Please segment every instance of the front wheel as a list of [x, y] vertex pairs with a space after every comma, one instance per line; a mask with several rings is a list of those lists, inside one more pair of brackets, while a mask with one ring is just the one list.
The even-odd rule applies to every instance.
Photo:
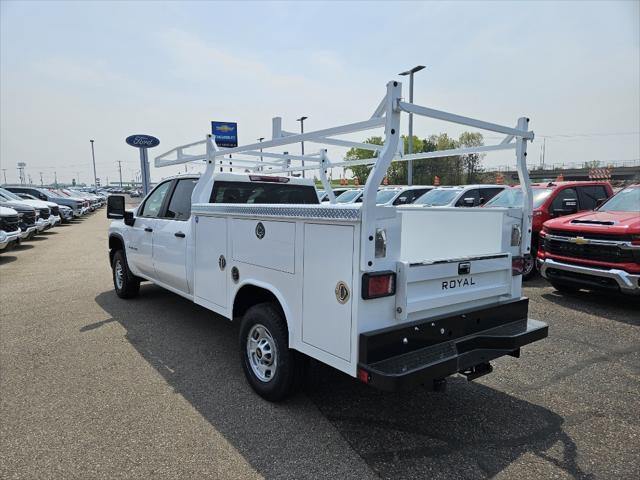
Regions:
[[127, 264], [126, 257], [123, 250], [118, 250], [113, 256], [112, 266], [113, 280], [116, 293], [120, 298], [127, 299], [137, 296], [139, 292], [140, 283], [140, 279], [136, 277], [130, 272]]
[[296, 392], [302, 384], [302, 360], [299, 353], [288, 347], [288, 333], [285, 319], [278, 306], [272, 303], [262, 303], [249, 308], [242, 319], [239, 342], [241, 361], [246, 378], [254, 391], [267, 400], [274, 402], [282, 400]]

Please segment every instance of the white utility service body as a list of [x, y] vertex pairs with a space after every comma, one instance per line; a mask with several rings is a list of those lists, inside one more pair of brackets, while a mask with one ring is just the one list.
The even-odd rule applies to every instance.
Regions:
[[[132, 274], [163, 286], [231, 320], [247, 312], [247, 302], [270, 300], [281, 308], [288, 335], [289, 347], [381, 389], [398, 390], [421, 384], [436, 388], [445, 376], [460, 372], [471, 379], [491, 371], [489, 360], [508, 354], [517, 356], [521, 346], [547, 336], [547, 325], [527, 318], [527, 299], [521, 298], [520, 258], [529, 253], [532, 206], [530, 184], [525, 164], [526, 143], [534, 137], [523, 117], [513, 129], [402, 102], [400, 82], [389, 82], [386, 95], [369, 121], [298, 135], [281, 131], [279, 118], [274, 119], [273, 140], [224, 150], [217, 147], [214, 138], [179, 147], [155, 158], [157, 167], [196, 161], [206, 161], [206, 170], [193, 190], [190, 217], [177, 226], [153, 227], [152, 237], [137, 233], [148, 244], [145, 254], [131, 237], [135, 230], [144, 231], [152, 220], [132, 214], [133, 227], [117, 219], [110, 228], [111, 256], [122, 242]], [[434, 208], [416, 209], [375, 206], [376, 192], [391, 162], [508, 149], [515, 149], [525, 200], [523, 209]], [[277, 182], [312, 186], [311, 180], [272, 176], [296, 170], [319, 170], [326, 192], [332, 192], [326, 174], [327, 167], [358, 164], [372, 164], [361, 205], [348, 205], [330, 204], [284, 204], [214, 203], [215, 185], [221, 182]], [[499, 145], [406, 155], [398, 150], [401, 112], [407, 112], [503, 133], [507, 138]], [[269, 153], [269, 149], [302, 141], [370, 149], [378, 154], [366, 161], [330, 163], [326, 149], [304, 156]], [[385, 127], [385, 144], [378, 146], [331, 138], [336, 135]], [[174, 277], [185, 277], [173, 285], [162, 279], [168, 261]], [[231, 164], [252, 174], [217, 173], [215, 169], [230, 168]], [[185, 150], [205, 145], [206, 153], [186, 154]], [[306, 166], [292, 168], [291, 161], [305, 161]], [[178, 227], [183, 237], [171, 238]], [[140, 255], [147, 270], [139, 269]], [[168, 227], [170, 235], [160, 236]]]

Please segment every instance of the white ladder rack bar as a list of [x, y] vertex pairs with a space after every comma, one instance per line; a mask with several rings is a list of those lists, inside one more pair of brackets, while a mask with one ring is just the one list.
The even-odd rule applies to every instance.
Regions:
[[500, 125], [450, 113], [416, 105], [411, 103], [399, 101], [398, 106], [401, 110], [423, 116], [482, 129], [522, 138], [533, 140], [534, 136], [533, 132], [520, 130], [516, 128], [507, 127]]

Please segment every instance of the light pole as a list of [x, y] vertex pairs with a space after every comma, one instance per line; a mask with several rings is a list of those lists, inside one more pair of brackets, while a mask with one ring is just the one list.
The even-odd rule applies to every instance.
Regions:
[[94, 187], [97, 192], [97, 180], [96, 169], [95, 160], [94, 145], [94, 141], [92, 138], [90, 141], [91, 145], [92, 157], [93, 161], [94, 181]]
[[[304, 134], [304, 121], [309, 117], [305, 116], [303, 116], [295, 120], [299, 121], [301, 126], [301, 134]], [[304, 168], [305, 164], [304, 160], [302, 160], [302, 177], [305, 178], [305, 172]], [[304, 141], [301, 141], [301, 153], [303, 157], [304, 155]]]
[[[257, 139], [261, 144], [265, 137], [261, 137]], [[261, 154], [260, 159], [260, 161], [263, 162], [263, 157]], [[263, 168], [261, 164], [260, 171], [263, 171]], [[262, 148], [260, 148], [260, 151], [262, 155]]]
[[[399, 75], [403, 76], [410, 75], [409, 96], [409, 102], [413, 104], [413, 85], [414, 73], [415, 73], [425, 68], [425, 66], [419, 65], [409, 70], [400, 73]], [[409, 133], [408, 150], [408, 154], [413, 154], [413, 114], [409, 112]], [[408, 160], [408, 177], [407, 181], [409, 186], [413, 184], [412, 180], [413, 172], [413, 164], [412, 160]]]

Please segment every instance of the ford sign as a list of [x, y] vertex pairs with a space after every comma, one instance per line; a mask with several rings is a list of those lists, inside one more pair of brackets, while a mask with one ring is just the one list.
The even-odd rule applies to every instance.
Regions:
[[138, 148], [152, 148], [158, 146], [160, 143], [159, 139], [149, 135], [132, 135], [126, 138], [126, 143], [131, 146]]

